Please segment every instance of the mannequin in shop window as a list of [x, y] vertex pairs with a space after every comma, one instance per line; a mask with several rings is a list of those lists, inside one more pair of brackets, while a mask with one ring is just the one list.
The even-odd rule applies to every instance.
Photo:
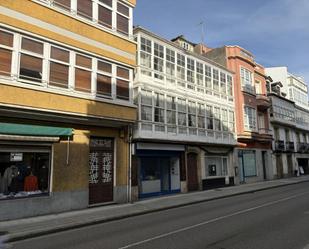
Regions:
[[[13, 165], [9, 167], [5, 170], [2, 180], [2, 183], [3, 193], [7, 194], [12, 191], [11, 188], [12, 180], [18, 177], [19, 173], [19, 172], [18, 168], [14, 165]], [[13, 182], [15, 185], [15, 180]], [[14, 189], [14, 186], [13, 187]]]
[[38, 189], [38, 179], [37, 177], [33, 175], [33, 174], [31, 170], [30, 175], [26, 176], [24, 182], [24, 191], [29, 192], [33, 191], [37, 191]]

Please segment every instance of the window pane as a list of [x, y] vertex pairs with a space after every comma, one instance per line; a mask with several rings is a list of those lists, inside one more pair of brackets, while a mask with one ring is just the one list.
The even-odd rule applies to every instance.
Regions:
[[127, 81], [117, 79], [117, 97], [121, 99], [125, 99], [128, 100], [129, 98], [129, 82]]
[[75, 89], [78, 90], [88, 92], [92, 91], [91, 90], [91, 72], [84, 70], [76, 68], [75, 71]]
[[117, 31], [122, 32], [120, 33], [128, 34], [129, 32], [129, 26], [128, 22], [129, 24], [128, 18], [122, 16], [118, 14], [117, 15]]
[[118, 3], [117, 6], [117, 11], [122, 14], [128, 16], [129, 16], [129, 8], [125, 6], [122, 4]]
[[104, 62], [100, 61], [98, 61], [98, 70], [109, 73], [112, 73], [112, 65], [109, 63]]
[[53, 2], [55, 6], [60, 7], [67, 10], [70, 10], [70, 6], [71, 8], [70, 4], [71, 0], [54, 0]]
[[65, 62], [69, 63], [69, 51], [64, 50], [54, 47], [52, 47], [51, 50], [51, 58], [54, 59]]
[[112, 26], [112, 12], [111, 10], [101, 6], [99, 6], [98, 19], [99, 23], [103, 25], [104, 26], [111, 28]]
[[112, 7], [112, 0], [98, 0], [101, 2], [111, 7]]
[[76, 65], [91, 69], [92, 63], [92, 59], [81, 55], [78, 55], [77, 53], [76, 58]]
[[22, 49], [33, 52], [39, 54], [43, 54], [43, 43], [42, 43], [25, 38], [22, 38]]
[[122, 68], [118, 67], [117, 68], [117, 77], [126, 78], [124, 79], [129, 79], [129, 70], [127, 69]]
[[97, 94], [100, 94], [107, 95], [111, 96], [111, 77], [106, 76], [98, 74], [97, 75]]
[[24, 79], [40, 81], [42, 78], [42, 59], [27, 55], [23, 54], [21, 54], [20, 63], [20, 77]]
[[11, 47], [13, 46], [13, 34], [8, 33], [3, 31], [0, 31], [0, 44]]
[[67, 88], [68, 86], [68, 80], [69, 68], [68, 66], [57, 63], [51, 62], [50, 65], [50, 80], [49, 78], [50, 83], [48, 84], [60, 87]]
[[80, 15], [91, 20], [92, 18], [92, 0], [77, 0], [77, 11], [78, 15]]
[[12, 52], [8, 50], [0, 48], [0, 75], [9, 75], [11, 72], [11, 66], [12, 56]]

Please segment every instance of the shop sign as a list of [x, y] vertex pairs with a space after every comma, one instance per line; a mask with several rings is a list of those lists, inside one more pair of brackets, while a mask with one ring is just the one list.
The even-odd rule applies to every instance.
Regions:
[[10, 161], [13, 162], [19, 162], [23, 160], [23, 153], [10, 153]]

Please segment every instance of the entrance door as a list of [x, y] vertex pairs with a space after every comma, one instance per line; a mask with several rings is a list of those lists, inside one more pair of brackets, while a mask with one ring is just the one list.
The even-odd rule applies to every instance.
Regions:
[[288, 174], [289, 176], [293, 176], [293, 164], [292, 155], [287, 155], [287, 162]]
[[262, 151], [262, 157], [263, 171], [263, 177], [265, 181], [267, 179], [266, 166], [266, 158], [267, 152], [266, 151]]
[[276, 162], [277, 174], [278, 178], [283, 178], [283, 169], [282, 156], [280, 155], [276, 155]]
[[193, 191], [198, 190], [198, 183], [197, 166], [197, 154], [195, 153], [188, 153], [187, 156], [187, 166], [188, 184], [188, 191]]
[[91, 138], [90, 141], [89, 167], [89, 204], [94, 204], [106, 202], [113, 201], [113, 176], [114, 174], [113, 169], [114, 161], [113, 157], [114, 151], [114, 146], [113, 139], [109, 138]]

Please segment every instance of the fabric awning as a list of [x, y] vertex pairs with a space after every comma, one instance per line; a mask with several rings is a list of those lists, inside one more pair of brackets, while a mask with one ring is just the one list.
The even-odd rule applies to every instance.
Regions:
[[73, 133], [73, 129], [71, 128], [55, 127], [48, 126], [30, 125], [11, 123], [0, 123], [0, 134], [14, 135], [31, 136], [39, 136], [52, 137], [71, 136]]

